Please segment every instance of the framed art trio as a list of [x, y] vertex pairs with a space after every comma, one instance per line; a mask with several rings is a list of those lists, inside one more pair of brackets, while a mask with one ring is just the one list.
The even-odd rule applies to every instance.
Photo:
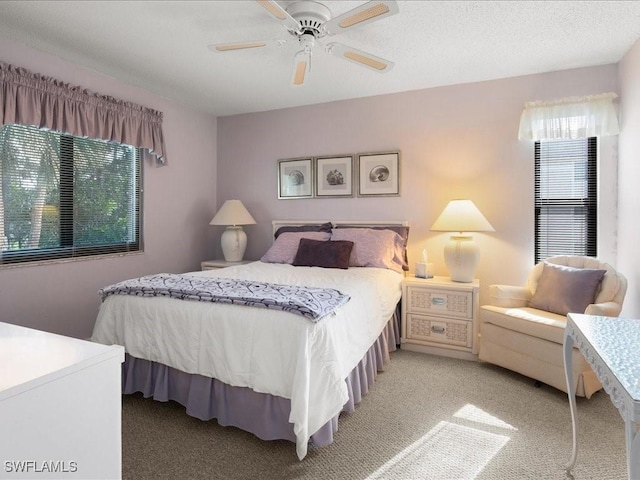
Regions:
[[322, 198], [361, 197], [400, 196], [400, 152], [396, 151], [386, 152], [365, 153], [356, 155], [340, 155], [284, 159], [278, 160], [278, 199], [285, 199]]

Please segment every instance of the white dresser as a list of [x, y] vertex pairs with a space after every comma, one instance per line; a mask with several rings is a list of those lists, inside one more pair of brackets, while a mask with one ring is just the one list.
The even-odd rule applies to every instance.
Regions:
[[0, 479], [52, 478], [121, 479], [121, 364], [124, 360], [124, 349], [120, 346], [107, 346], [0, 322]]

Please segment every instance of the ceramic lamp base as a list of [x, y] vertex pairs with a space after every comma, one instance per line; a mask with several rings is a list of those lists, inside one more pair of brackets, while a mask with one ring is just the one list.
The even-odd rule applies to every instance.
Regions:
[[444, 252], [444, 259], [452, 281], [466, 283], [473, 282], [479, 262], [480, 255], [479, 248], [471, 235], [451, 235], [449, 242], [445, 245]]
[[243, 230], [242, 226], [228, 226], [222, 234], [221, 239], [221, 246], [224, 258], [229, 262], [238, 262], [242, 260], [246, 249], [247, 239], [246, 233]]

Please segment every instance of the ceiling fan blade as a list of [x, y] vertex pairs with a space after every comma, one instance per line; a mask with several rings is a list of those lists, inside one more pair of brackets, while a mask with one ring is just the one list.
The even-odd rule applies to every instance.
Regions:
[[326, 52], [332, 55], [355, 63], [380, 73], [385, 73], [389, 71], [393, 68], [394, 64], [395, 63], [362, 51], [336, 42], [331, 42], [326, 47]]
[[261, 41], [256, 41], [236, 42], [228, 43], [207, 45], [209, 49], [215, 52], [224, 52], [236, 50], [250, 49], [257, 48], [273, 46], [279, 46], [287, 42], [283, 40], [263, 40]]
[[300, 23], [296, 20], [284, 9], [274, 0], [257, 0], [255, 1], [268, 11], [274, 18], [283, 23], [286, 28], [291, 31], [298, 31], [300, 28]]
[[293, 69], [291, 79], [291, 84], [294, 86], [302, 86], [308, 73], [310, 69], [310, 61], [311, 53], [307, 51], [300, 51], [296, 53], [294, 58]]
[[398, 3], [394, 0], [372, 0], [324, 23], [322, 27], [326, 34], [331, 35], [337, 34], [351, 27], [362, 26], [367, 24], [395, 14], [399, 12]]

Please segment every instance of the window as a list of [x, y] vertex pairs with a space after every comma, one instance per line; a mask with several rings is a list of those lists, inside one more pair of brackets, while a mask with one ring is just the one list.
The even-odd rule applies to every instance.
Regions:
[[579, 255], [596, 256], [597, 252], [597, 136], [588, 139], [553, 141], [539, 141], [535, 143], [535, 264], [553, 255]]
[[23, 125], [4, 125], [0, 130], [0, 264], [7, 264], [136, 251], [141, 249], [141, 169], [140, 150], [130, 146], [70, 136]]

